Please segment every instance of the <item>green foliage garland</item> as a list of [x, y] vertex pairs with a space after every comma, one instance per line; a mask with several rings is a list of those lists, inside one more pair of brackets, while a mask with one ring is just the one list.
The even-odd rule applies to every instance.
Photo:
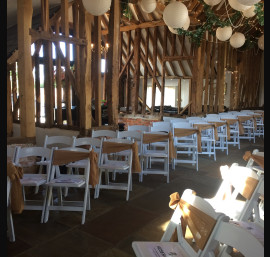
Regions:
[[130, 20], [131, 20], [132, 17], [132, 13], [129, 7], [129, 0], [122, 0], [120, 1], [121, 9], [121, 13]]
[[256, 16], [260, 25], [263, 26], [264, 26], [264, 16], [263, 3], [260, 2], [254, 5], [255, 7], [254, 13], [255, 12], [257, 16]]

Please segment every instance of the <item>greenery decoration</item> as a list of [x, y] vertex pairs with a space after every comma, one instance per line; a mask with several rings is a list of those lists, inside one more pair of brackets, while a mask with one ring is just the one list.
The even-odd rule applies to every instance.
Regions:
[[[211, 7], [212, 6], [207, 5], [203, 0], [198, 0], [204, 7], [204, 13], [206, 16], [206, 21], [203, 25], [199, 26], [196, 27], [194, 31], [185, 30], [178, 28], [176, 29], [178, 33], [178, 35], [187, 35], [196, 46], [200, 46], [201, 42], [206, 31], [208, 31], [211, 35], [215, 35], [216, 30], [218, 27], [222, 27], [229, 26], [237, 21], [241, 16], [242, 15], [240, 11], [235, 11], [233, 15], [231, 17], [224, 20], [220, 20], [218, 16], [214, 13]], [[255, 12], [260, 25], [263, 26], [264, 24], [264, 17], [263, 4], [258, 2], [255, 6]], [[246, 37], [246, 41], [244, 45], [241, 49], [247, 48], [251, 48], [257, 45], [257, 39], [253, 37], [247, 35]], [[250, 29], [250, 24], [249, 26], [248, 21], [246, 18], [245, 23]]]
[[263, 3], [260, 2], [254, 5], [255, 6], [255, 10], [254, 11], [256, 14], [256, 16], [260, 25], [263, 26], [264, 26], [264, 10], [263, 5], [264, 7]]
[[130, 20], [131, 20], [132, 16], [132, 13], [129, 7], [129, 0], [121, 0], [120, 3], [121, 9], [121, 13]]

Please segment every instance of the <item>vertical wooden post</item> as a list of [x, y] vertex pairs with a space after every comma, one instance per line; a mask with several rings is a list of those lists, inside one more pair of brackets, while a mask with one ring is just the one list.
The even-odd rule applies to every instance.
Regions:
[[7, 72], [7, 136], [12, 136], [13, 132], [13, 123], [12, 112], [11, 95], [11, 87], [10, 74], [10, 70], [8, 67]]
[[[92, 126], [92, 108], [91, 103], [92, 97], [91, 74], [91, 54], [92, 52], [90, 43], [85, 46], [80, 46], [80, 105], [80, 135], [87, 135]], [[88, 13], [86, 13], [81, 1], [80, 0], [79, 13], [79, 32], [80, 38], [85, 38], [89, 42], [91, 42], [91, 15]]]
[[209, 99], [209, 111], [210, 113], [214, 111], [213, 107], [214, 105], [214, 82], [216, 77], [215, 72], [215, 68], [216, 52], [216, 44], [214, 40], [212, 50], [211, 65], [210, 63], [211, 74], [210, 78]]
[[192, 73], [191, 90], [191, 103], [192, 101], [191, 108], [191, 115], [196, 115], [196, 100], [197, 83], [199, 71], [199, 63], [201, 52], [201, 48], [199, 47], [194, 47], [194, 55]]
[[[156, 76], [157, 64], [157, 33], [158, 27], [155, 27], [154, 30], [153, 47], [153, 76]], [[154, 112], [156, 96], [156, 83], [153, 77], [152, 79], [152, 100], [151, 113], [153, 116]]]
[[108, 106], [108, 121], [109, 125], [118, 124], [118, 111], [119, 95], [118, 97], [119, 77], [118, 50], [119, 45], [118, 44], [120, 29], [120, 5], [119, 0], [112, 0], [110, 11], [109, 27], [109, 31], [108, 40], [110, 46], [107, 55], [107, 65], [106, 70], [107, 74], [106, 83], [107, 96]]
[[204, 113], [207, 113], [208, 111], [208, 100], [209, 92], [208, 94], [209, 88], [209, 78], [210, 62], [210, 54], [211, 48], [213, 43], [211, 42], [207, 42], [207, 51], [206, 56], [207, 54], [206, 65], [206, 70], [205, 81], [204, 98], [204, 109], [203, 107]]
[[177, 103], [178, 111], [178, 115], [181, 111], [181, 77], [178, 81], [178, 99]]
[[[39, 58], [39, 51], [35, 52], [34, 56], [35, 62], [34, 61], [35, 67], [35, 79], [36, 97], [36, 124], [39, 125], [40, 123], [40, 113], [41, 107], [40, 90], [40, 81]], [[39, 48], [37, 41], [35, 44], [35, 48]]]
[[95, 93], [95, 125], [100, 127], [102, 122], [101, 117], [101, 66], [101, 17], [99, 16], [94, 16], [94, 23], [93, 40], [94, 48], [92, 64], [92, 77], [93, 89]]
[[[160, 115], [163, 116], [164, 110], [164, 106], [165, 88], [165, 82], [166, 62], [164, 61], [162, 61], [162, 77], [161, 92], [161, 96], [160, 111]], [[167, 53], [167, 38], [168, 28], [165, 24], [165, 26], [163, 26], [164, 30], [163, 43], [163, 57], [165, 57]]]
[[32, 65], [29, 65], [32, 63], [31, 54], [31, 37], [29, 34], [29, 29], [31, 28], [33, 11], [32, 6], [32, 0], [17, 0], [18, 41], [18, 49], [19, 53], [18, 66], [19, 88], [20, 102], [20, 122], [21, 136], [29, 138], [35, 138], [36, 134], [35, 127], [35, 114], [34, 91], [34, 81], [32, 73]]
[[[130, 97], [131, 99], [130, 86], [130, 79], [131, 81], [130, 74], [130, 62], [129, 62], [126, 69], [127, 69], [126, 87], [125, 89], [126, 91], [126, 101], [127, 113], [131, 112], [130, 111], [129, 109], [131, 104]], [[127, 38], [127, 56], [131, 55], [130, 54], [131, 44], [131, 31], [126, 32], [128, 33]]]
[[140, 82], [140, 47], [141, 35], [141, 31], [140, 29], [136, 29], [135, 31], [134, 48], [134, 64], [135, 68], [134, 75], [134, 86], [132, 92], [132, 114], [134, 114], [138, 113], [138, 94]]
[[143, 86], [142, 93], [142, 101], [143, 99], [142, 108], [142, 114], [145, 114], [146, 108], [146, 103], [147, 91], [148, 73], [148, 66], [147, 66], [149, 51], [149, 39], [150, 35], [149, 32], [149, 28], [147, 28], [146, 31], [146, 38], [145, 47], [146, 45], [145, 51], [145, 55], [144, 72]]
[[[66, 111], [67, 123], [68, 125], [72, 125], [72, 121], [71, 104], [71, 86], [68, 74], [68, 70], [70, 69], [70, 47], [69, 43], [65, 43], [66, 49], [66, 53], [65, 78], [65, 87], [66, 105]], [[66, 36], [67, 38], [69, 35], [69, 26], [68, 7], [69, 7], [68, 0], [61, 0], [61, 22], [62, 34]]]
[[13, 65], [12, 63], [11, 69], [12, 75], [12, 87], [13, 103], [13, 120], [18, 120], [18, 108], [16, 109], [14, 108], [16, 103], [17, 103], [18, 98], [17, 93], [17, 80], [16, 67], [16, 63], [15, 61]]

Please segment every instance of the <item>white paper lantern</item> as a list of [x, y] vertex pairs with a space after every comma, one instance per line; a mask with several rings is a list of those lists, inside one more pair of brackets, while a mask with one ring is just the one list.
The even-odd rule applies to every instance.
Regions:
[[89, 13], [95, 16], [103, 15], [105, 13], [110, 9], [111, 4], [111, 0], [82, 0], [84, 7]]
[[178, 34], [177, 30], [169, 26], [168, 25], [168, 29], [174, 34]]
[[204, 2], [208, 5], [213, 6], [218, 4], [222, 1], [220, 0], [204, 0]]
[[243, 10], [243, 15], [248, 18], [252, 17], [256, 15], [255, 10], [255, 6], [254, 5], [248, 9], [244, 11]]
[[184, 25], [182, 26], [184, 27], [180, 27], [184, 30], [188, 30], [188, 29], [190, 25], [190, 20], [189, 16], [188, 16], [186, 21]]
[[182, 3], [177, 1], [173, 2], [170, 2], [165, 8], [163, 14], [163, 19], [166, 25], [171, 27], [174, 28], [179, 28], [183, 27], [187, 20], [188, 16], [188, 10], [186, 6]]
[[244, 5], [249, 6], [253, 5], [261, 1], [262, 0], [237, 0], [240, 4]]
[[232, 34], [232, 30], [231, 26], [227, 26], [225, 27], [218, 27], [216, 31], [216, 36], [220, 41], [224, 41], [228, 40], [231, 36]]
[[237, 32], [236, 32], [231, 36], [230, 41], [230, 45], [235, 48], [238, 48], [244, 45], [245, 41], [245, 37], [243, 33]]
[[149, 13], [153, 12], [156, 8], [157, 5], [156, 0], [142, 0], [141, 3], [141, 7], [144, 12]]
[[229, 0], [229, 5], [234, 9], [238, 11], [244, 11], [250, 8], [252, 6], [248, 6], [240, 4], [237, 0]]
[[262, 50], [264, 50], [264, 35], [262, 35], [258, 40], [258, 47]]

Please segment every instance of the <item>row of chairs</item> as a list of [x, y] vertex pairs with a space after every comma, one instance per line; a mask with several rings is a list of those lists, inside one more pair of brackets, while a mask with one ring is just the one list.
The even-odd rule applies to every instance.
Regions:
[[[264, 256], [264, 216], [260, 213], [259, 208], [260, 196], [264, 194], [264, 175], [261, 173], [257, 173], [250, 167], [239, 166], [236, 162], [230, 166], [220, 166], [223, 181], [216, 195], [212, 199], [208, 199], [198, 196], [192, 189], [185, 189], [180, 199], [178, 192], [171, 195], [171, 200], [169, 205], [175, 210], [162, 237], [160, 242], [132, 241], [132, 247], [137, 257], [148, 256], [158, 253], [162, 256], [213, 256], [226, 257], [230, 256], [234, 248], [247, 257]], [[189, 229], [193, 237], [192, 246], [188, 241], [186, 235], [187, 228]], [[239, 200], [238, 195], [241, 195], [246, 201]]]

